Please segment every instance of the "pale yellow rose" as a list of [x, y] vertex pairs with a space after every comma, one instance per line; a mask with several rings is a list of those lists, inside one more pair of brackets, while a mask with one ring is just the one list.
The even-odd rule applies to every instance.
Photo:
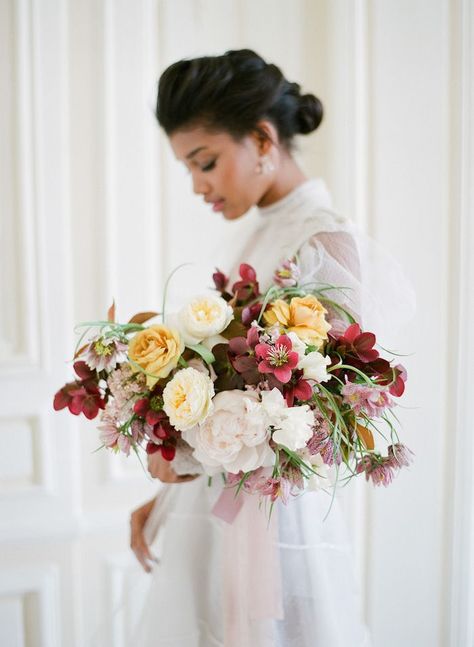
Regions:
[[270, 308], [264, 313], [264, 319], [267, 324], [271, 325], [278, 324], [284, 328], [289, 332], [294, 332], [297, 336], [308, 344], [314, 345], [318, 349], [322, 346], [323, 341], [327, 339], [327, 333], [331, 326], [325, 319], [325, 315], [328, 311], [314, 295], [307, 295], [303, 297], [293, 297], [288, 305], [284, 300], [278, 299], [270, 304]]
[[191, 367], [187, 367], [178, 371], [167, 384], [163, 392], [163, 407], [172, 425], [180, 431], [185, 431], [204, 421], [213, 409], [212, 399], [215, 393], [213, 383], [209, 376]]
[[[157, 324], [148, 327], [135, 335], [129, 342], [128, 351], [129, 358], [139, 366], [147, 373], [146, 377], [147, 387], [152, 388], [159, 379], [167, 377], [172, 370], [177, 366], [179, 358], [184, 350], [184, 342], [178, 332], [161, 324]], [[137, 373], [138, 369], [132, 362], [132, 366]]]

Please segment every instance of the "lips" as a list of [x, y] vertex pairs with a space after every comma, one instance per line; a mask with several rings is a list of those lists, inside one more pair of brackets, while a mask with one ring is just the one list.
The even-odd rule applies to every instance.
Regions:
[[213, 211], [220, 211], [224, 208], [223, 207], [225, 200], [221, 199], [223, 200], [219, 200], [212, 203], [212, 207]]

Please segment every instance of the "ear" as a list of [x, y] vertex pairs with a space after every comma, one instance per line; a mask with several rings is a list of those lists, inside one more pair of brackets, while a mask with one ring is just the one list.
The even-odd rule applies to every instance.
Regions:
[[273, 123], [269, 120], [260, 120], [257, 124], [253, 136], [257, 147], [258, 153], [262, 155], [268, 153], [268, 152], [272, 146], [278, 146], [278, 132]]

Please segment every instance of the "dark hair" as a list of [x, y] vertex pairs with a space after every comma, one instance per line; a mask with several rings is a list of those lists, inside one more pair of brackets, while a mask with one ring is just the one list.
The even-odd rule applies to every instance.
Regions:
[[285, 79], [279, 67], [268, 63], [251, 49], [228, 50], [222, 55], [179, 60], [165, 69], [159, 80], [156, 114], [159, 124], [168, 136], [178, 129], [185, 129], [200, 125], [213, 132], [227, 131], [237, 142], [251, 132], [259, 130], [256, 125], [260, 119], [268, 119], [276, 126], [281, 144], [290, 152], [293, 148], [293, 137], [297, 134], [306, 134], [315, 130], [323, 119], [323, 105], [314, 94], [301, 94], [299, 84]]

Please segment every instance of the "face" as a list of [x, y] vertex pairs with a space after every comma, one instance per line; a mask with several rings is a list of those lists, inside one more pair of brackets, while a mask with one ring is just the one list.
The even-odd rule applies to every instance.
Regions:
[[266, 174], [258, 174], [257, 169], [261, 154], [268, 151], [268, 146], [264, 151], [257, 136], [249, 135], [237, 143], [227, 132], [211, 133], [200, 126], [192, 129], [175, 131], [169, 138], [170, 144], [176, 158], [185, 164], [192, 178], [194, 192], [202, 197], [209, 204], [209, 208], [222, 213], [225, 218], [231, 220], [238, 218], [259, 202], [271, 184], [271, 178]]

